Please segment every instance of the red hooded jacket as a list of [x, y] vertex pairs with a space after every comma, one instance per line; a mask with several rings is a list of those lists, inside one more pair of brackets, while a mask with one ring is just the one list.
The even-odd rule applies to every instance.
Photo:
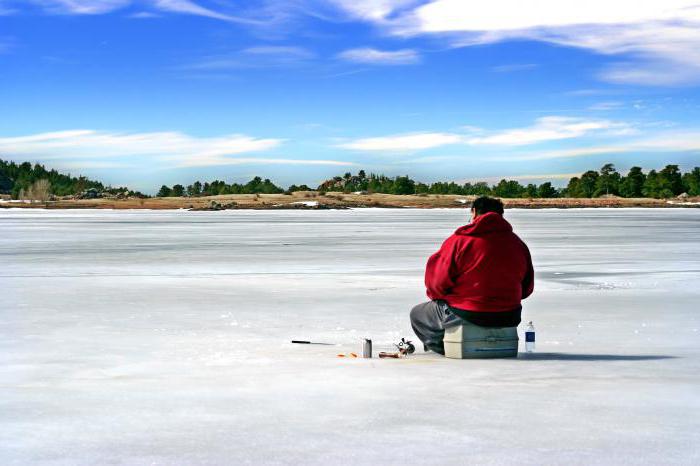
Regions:
[[481, 312], [492, 312], [509, 311], [520, 307], [521, 300], [533, 293], [534, 283], [534, 272], [530, 254], [528, 248], [512, 230], [512, 226], [498, 213], [490, 212], [477, 217], [473, 223], [459, 228], [443, 244], [439, 251], [430, 257], [426, 266], [425, 281], [428, 297], [433, 300], [444, 300], [452, 307], [468, 311]]

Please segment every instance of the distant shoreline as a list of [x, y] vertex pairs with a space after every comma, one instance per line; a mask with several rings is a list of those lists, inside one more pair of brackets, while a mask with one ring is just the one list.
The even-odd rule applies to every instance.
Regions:
[[[30, 202], [6, 201], [0, 202], [0, 208], [90, 209], [146, 209], [153, 210], [182, 209], [202, 211], [212, 210], [313, 210], [359, 208], [465, 208], [475, 196], [443, 195], [346, 194], [339, 192], [329, 192], [322, 194], [315, 192], [296, 192], [290, 195], [278, 194], [262, 194], [228, 195], [197, 197], [132, 198], [122, 199], [107, 198], [91, 199], [67, 199], [44, 202]], [[662, 199], [605, 197], [603, 198], [502, 198], [506, 208], [540, 209], [547, 208], [625, 208], [636, 207], [659, 208], [700, 208], [700, 197]]]

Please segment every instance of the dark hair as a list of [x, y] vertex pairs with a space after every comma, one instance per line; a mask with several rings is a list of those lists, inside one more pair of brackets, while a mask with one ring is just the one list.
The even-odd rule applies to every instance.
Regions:
[[486, 196], [482, 196], [475, 199], [472, 203], [472, 207], [477, 215], [482, 215], [486, 213], [493, 212], [503, 215], [504, 209], [503, 203], [499, 199], [493, 198]]

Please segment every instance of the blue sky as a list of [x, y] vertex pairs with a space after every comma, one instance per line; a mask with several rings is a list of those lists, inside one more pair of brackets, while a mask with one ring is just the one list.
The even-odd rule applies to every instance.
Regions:
[[422, 181], [519, 179], [524, 182], [563, 181], [576, 174], [612, 161], [623, 172], [634, 164], [649, 169], [676, 162], [686, 169], [700, 164], [700, 9], [693, 0], [586, 2], [542, 0], [537, 8], [519, 1], [309, 0], [229, 1], [217, 0], [0, 0], [0, 158], [44, 163], [49, 166], [150, 192], [165, 184], [218, 179], [242, 182], [257, 174], [281, 184], [306, 183], [313, 185], [332, 175], [361, 169], [393, 175], [408, 174]]

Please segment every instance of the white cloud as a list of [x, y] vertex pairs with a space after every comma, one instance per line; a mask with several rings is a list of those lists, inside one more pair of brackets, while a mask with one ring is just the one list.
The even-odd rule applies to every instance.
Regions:
[[[31, 2], [40, 5], [47, 13], [56, 14], [83, 15], [96, 15], [108, 13], [131, 6], [138, 6], [164, 12], [200, 16], [229, 22], [259, 25], [264, 22], [252, 18], [224, 13], [204, 6], [192, 0], [30, 0]], [[153, 13], [149, 11], [141, 11], [131, 17], [137, 18], [152, 17]]]
[[357, 48], [346, 50], [338, 54], [338, 58], [349, 62], [367, 64], [394, 65], [398, 65], [415, 64], [420, 62], [420, 56], [415, 50], [405, 49], [391, 51], [374, 49], [374, 48], [365, 47], [363, 48]]
[[420, 150], [438, 147], [462, 142], [462, 136], [456, 134], [444, 133], [414, 133], [406, 134], [359, 139], [349, 142], [338, 144], [336, 147], [347, 149], [365, 151], [379, 151], [396, 152]]
[[700, 131], [694, 130], [689, 131], [677, 130], [660, 133], [649, 137], [643, 138], [630, 145], [632, 149], [644, 150], [671, 151], [700, 151]]
[[692, 83], [700, 80], [700, 4], [695, 0], [640, 1], [636, 0], [591, 0], [584, 2], [576, 0], [540, 0], [535, 4], [518, 0], [436, 0], [416, 7], [414, 2], [382, 2], [374, 7], [368, 2], [341, 1], [337, 3], [349, 13], [378, 25], [397, 35], [408, 36], [427, 34], [444, 36], [453, 46], [467, 46], [492, 43], [508, 40], [536, 40], [565, 46], [581, 48], [608, 55], [625, 55], [625, 60], [601, 71], [598, 75], [603, 80], [621, 83], [656, 85], [676, 85]]
[[460, 0], [436, 0], [415, 9], [409, 16], [415, 21], [412, 26], [422, 32], [499, 31], [521, 31], [544, 27], [551, 28], [595, 24], [606, 25], [637, 24], [651, 21], [700, 19], [700, 11], [696, 0], [671, 0], [657, 1], [617, 0], [613, 2], [602, 0], [590, 0], [586, 2], [579, 2], [572, 0], [539, 0], [536, 4], [514, 0], [478, 0], [467, 2]]
[[503, 145], [510, 146], [527, 145], [556, 140], [577, 138], [593, 132], [607, 131], [615, 131], [618, 135], [621, 130], [629, 131], [631, 129], [628, 124], [606, 120], [595, 120], [569, 117], [550, 116], [537, 119], [534, 125], [528, 127], [511, 129], [480, 137], [470, 138], [467, 142], [472, 145]]
[[2, 0], [0, 0], [0, 15], [9, 15], [15, 13], [15, 11], [8, 6], [3, 4]]
[[134, 13], [128, 16], [131, 18], [140, 19], [149, 19], [161, 17], [157, 14], [152, 12], [144, 11], [139, 11], [141, 12]]
[[122, 169], [135, 168], [135, 165], [127, 163], [112, 162], [104, 161], [89, 161], [82, 160], [78, 161], [59, 161], [53, 162], [51, 167], [60, 170], [76, 170], [99, 169]]
[[700, 131], [667, 131], [650, 136], [613, 145], [601, 146], [591, 146], [526, 154], [500, 158], [497, 160], [540, 160], [579, 157], [608, 154], [636, 152], [700, 152]]
[[309, 159], [296, 159], [274, 158], [239, 158], [227, 158], [221, 157], [215, 158], [213, 157], [205, 160], [193, 159], [187, 161], [177, 166], [182, 167], [209, 166], [238, 165], [246, 164], [255, 165], [320, 165], [343, 166], [353, 166], [357, 164], [345, 161]]
[[351, 70], [335, 73], [333, 73], [321, 76], [321, 78], [325, 79], [341, 77], [353, 75], [365, 72], [369, 70], [369, 68], [363, 68], [359, 69]]
[[563, 93], [563, 95], [570, 96], [581, 96], [583, 97], [596, 96], [615, 95], [626, 92], [618, 89], [580, 89], [568, 91]]
[[251, 24], [257, 24], [260, 22], [251, 19], [222, 13], [204, 7], [190, 0], [154, 0], [154, 6], [159, 10], [177, 13], [201, 16], [231, 22]]
[[108, 13], [125, 7], [132, 3], [132, 0], [31, 0], [45, 8], [48, 12], [60, 14], [95, 15]]
[[131, 157], [148, 157], [164, 165], [177, 166], [211, 165], [213, 161], [222, 163], [231, 161], [236, 154], [263, 151], [277, 147], [283, 142], [279, 139], [260, 139], [238, 134], [207, 138], [199, 138], [176, 132], [128, 133], [118, 133], [90, 130], [67, 130], [25, 136], [0, 138], [0, 153], [13, 158], [51, 160], [85, 160], [92, 163], [96, 160], [107, 159], [125, 159]]
[[528, 63], [526, 64], [509, 64], [496, 66], [491, 68], [492, 71], [500, 73], [505, 73], [523, 71], [531, 70], [537, 68], [538, 64]]
[[244, 53], [256, 55], [279, 55], [294, 56], [300, 58], [314, 58], [315, 54], [307, 49], [296, 46], [273, 46], [266, 45], [262, 46], [256, 46], [247, 48], [242, 51]]
[[0, 38], [0, 54], [6, 53], [10, 51], [13, 47], [13, 42], [8, 39], [6, 39]]
[[513, 156], [511, 157], [502, 157], [494, 158], [494, 160], [504, 160], [508, 161], [515, 160], [542, 160], [564, 158], [570, 158], [609, 154], [622, 153], [630, 152], [631, 148], [622, 146], [600, 146], [596, 147], [584, 147], [569, 149], [549, 151]]
[[[636, 0], [591, 0], [584, 2], [576, 0], [539, 0], [535, 3], [518, 0], [369, 0], [300, 0], [292, 2], [281, 0], [267, 0], [256, 5], [200, 0], [30, 0], [41, 5], [49, 12], [67, 14], [102, 14], [132, 5], [152, 12], [165, 12], [200, 16], [275, 30], [280, 34], [284, 23], [301, 23], [297, 18], [304, 16], [335, 22], [349, 19], [369, 22], [392, 34], [406, 37], [425, 35], [441, 37], [454, 47], [488, 44], [510, 40], [534, 40], [562, 46], [574, 47], [620, 58], [619, 62], [606, 65], [595, 74], [600, 79], [612, 83], [670, 86], [700, 83], [700, 5], [697, 0], [640, 1]], [[340, 56], [352, 61], [366, 63], [404, 64], [420, 62], [420, 56], [413, 50], [384, 51], [366, 48], [346, 51]], [[502, 65], [493, 70], [502, 72], [529, 69], [527, 65]], [[3, 4], [19, 8], [20, 0], [0, 4], [0, 14], [9, 12]]]
[[460, 180], [456, 180], [457, 183], [462, 184], [469, 182], [479, 182], [498, 183], [501, 179], [511, 180], [515, 180], [527, 183], [536, 182], [541, 182], [557, 180], [568, 180], [574, 177], [580, 176], [581, 172], [576, 172], [574, 173], [563, 173], [541, 174], [533, 174], [513, 175], [486, 177], [469, 178]]
[[605, 101], [603, 102], [599, 102], [592, 105], [588, 107], [588, 110], [597, 111], [605, 111], [616, 110], [625, 106], [624, 102], [616, 101]]
[[379, 137], [363, 138], [338, 144], [340, 148], [365, 151], [403, 152], [424, 150], [452, 144], [460, 144], [476, 146], [483, 145], [506, 146], [518, 146], [531, 145], [551, 141], [577, 138], [594, 133], [607, 136], [622, 136], [636, 133], [636, 129], [625, 123], [599, 119], [590, 119], [556, 116], [549, 116], [536, 119], [533, 125], [521, 128], [515, 128], [498, 131], [488, 131], [470, 126], [463, 127], [465, 134], [438, 132], [426, 132], [394, 135]]
[[684, 63], [682, 59], [661, 61], [646, 63], [642, 65], [631, 63], [619, 63], [608, 66], [598, 73], [598, 77], [609, 82], [624, 84], [639, 84], [659, 86], [672, 86], [689, 84], [697, 81], [700, 74], [700, 64], [690, 63]]
[[0, 138], [0, 154], [14, 159], [29, 160], [56, 161], [56, 166], [75, 168], [133, 167], [135, 159], [149, 159], [155, 168], [167, 168], [250, 164], [269, 165], [355, 165], [346, 161], [253, 157], [242, 157], [238, 155], [265, 151], [281, 146], [283, 139], [263, 139], [237, 134], [204, 138], [191, 136], [177, 132], [119, 133], [90, 130], [67, 130], [14, 137]]
[[564, 179], [568, 180], [573, 177], [581, 175], [579, 171], [575, 173], [565, 173], [543, 174], [518, 175], [507, 177], [511, 179], [522, 180], [541, 180]]
[[417, 5], [422, 2], [418, 0], [330, 0], [330, 2], [354, 18], [359, 19], [382, 22], [398, 11]]
[[310, 50], [301, 47], [291, 46], [258, 46], [245, 49], [226, 55], [208, 57], [198, 62], [183, 67], [189, 70], [221, 70], [243, 68], [282, 68], [300, 65], [308, 62], [316, 57], [315, 53]]

